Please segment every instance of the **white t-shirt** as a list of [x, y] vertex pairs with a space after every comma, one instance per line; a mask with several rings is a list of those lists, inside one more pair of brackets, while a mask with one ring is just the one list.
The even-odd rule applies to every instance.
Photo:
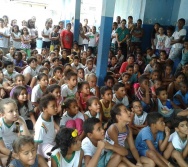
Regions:
[[20, 108], [19, 111], [20, 115], [25, 119], [23, 120], [30, 120], [30, 112], [34, 112], [34, 109], [32, 104], [31, 101], [28, 100], [27, 103], [27, 108], [25, 105]]
[[[13, 40], [13, 45], [16, 49], [20, 49], [21, 45], [21, 40], [20, 42]], [[17, 39], [19, 39], [21, 37], [21, 33], [20, 32], [16, 33], [13, 32], [14, 37]]]
[[55, 160], [57, 167], [78, 167], [80, 159], [80, 156], [81, 150], [73, 152], [72, 155], [71, 159], [69, 160], [64, 158], [61, 153], [61, 151], [59, 148], [55, 150], [52, 152], [51, 158]]
[[[184, 36], [183, 40], [184, 38], [185, 40], [186, 33], [186, 29], [182, 29], [179, 31], [175, 31], [172, 36], [174, 37], [174, 40], [178, 39], [182, 36]], [[171, 46], [174, 48], [183, 48], [183, 43], [176, 43]]]
[[88, 74], [95, 74], [96, 72], [96, 68], [94, 66], [91, 71], [87, 68], [89, 67], [87, 67], [84, 69], [84, 73], [86, 76], [86, 74], [90, 75]]
[[139, 116], [135, 114], [134, 117], [134, 121], [133, 119], [134, 125], [143, 125], [146, 120], [147, 114], [144, 110], [143, 113], [141, 116]]
[[[114, 37], [116, 34], [116, 30], [113, 30], [111, 34], [111, 37]], [[115, 38], [113, 38], [111, 42], [111, 43], [116, 44], [114, 43], [118, 40]]]
[[18, 75], [19, 73], [15, 71], [14, 70], [12, 74], [9, 74], [7, 71], [7, 70], [3, 72], [4, 75], [7, 79], [12, 80], [16, 77], [17, 73]]
[[114, 93], [113, 95], [113, 99], [111, 100], [117, 104], [121, 103], [125, 105], [127, 108], [129, 105], [129, 101], [127, 96], [125, 95], [123, 99], [121, 100], [117, 99], [116, 95]]
[[[3, 117], [1, 117], [0, 120], [0, 140], [4, 140], [3, 141], [7, 149], [8, 148], [10, 150], [12, 150], [12, 144], [14, 140], [18, 137], [18, 134], [14, 132], [13, 131], [16, 126], [14, 123], [11, 126], [6, 124], [4, 121]], [[24, 127], [20, 126], [20, 132], [23, 132], [23, 128]], [[25, 122], [23, 118], [21, 116], [20, 118]]]
[[[4, 48], [8, 48], [8, 44], [9, 38], [6, 38], [2, 36], [0, 36], [0, 47]], [[1, 30], [0, 28], [0, 33], [2, 33], [7, 36], [8, 35], [10, 35], [10, 32], [8, 28], [2, 28]]]
[[165, 44], [165, 48], [171, 48], [172, 47], [170, 43], [172, 42], [170, 41], [174, 38], [172, 36], [170, 37], [166, 36]]
[[31, 102], [37, 102], [39, 98], [41, 98], [43, 94], [42, 90], [41, 89], [39, 84], [38, 84], [35, 86], [34, 87], [32, 90], [31, 97]]
[[82, 32], [84, 31], [80, 31], [78, 43], [78, 45], [82, 45], [83, 43], [83, 39], [80, 34], [84, 33]]
[[8, 54], [5, 55], [7, 56], [3, 56], [7, 58], [7, 60], [13, 62], [14, 60], [13, 56], [12, 55], [11, 56], [9, 52]]
[[62, 126], [64, 126], [68, 120], [74, 120], [78, 118], [82, 119], [84, 122], [84, 117], [82, 113], [80, 112], [77, 113], [74, 117], [70, 117], [67, 112], [67, 110], [63, 115], [60, 122], [60, 126], [64, 125]]
[[84, 70], [85, 66], [83, 64], [79, 63], [78, 62], [78, 67], [77, 65], [76, 67], [74, 63], [71, 63], [71, 66], [75, 69], [83, 68]]
[[91, 32], [89, 32], [84, 35], [86, 36], [90, 39], [89, 40], [88, 46], [92, 47], [96, 47], [97, 45], [96, 39], [99, 34], [97, 32], [94, 34]]
[[23, 74], [24, 75], [29, 74], [33, 77], [37, 75], [37, 71], [33, 69], [29, 66], [28, 66], [24, 69]]
[[176, 131], [170, 135], [169, 142], [172, 142], [173, 147], [177, 150], [179, 151], [183, 151], [187, 144], [187, 140], [183, 141], [181, 139]]
[[66, 98], [69, 97], [75, 97], [75, 95], [77, 91], [77, 86], [74, 87], [73, 90], [71, 90], [69, 89], [67, 84], [65, 84], [61, 86], [61, 96]]
[[36, 128], [35, 129], [34, 141], [37, 143], [50, 144], [52, 144], [54, 141], [56, 133], [55, 130], [54, 125], [53, 116], [51, 116], [51, 120], [50, 121], [46, 121], [42, 118], [42, 114], [44, 113], [41, 113], [37, 120], [36, 124], [35, 125]]
[[[90, 112], [91, 111], [86, 111], [84, 114], [88, 116], [90, 118], [92, 118], [93, 117]], [[100, 112], [99, 111], [95, 117], [96, 118], [98, 118], [99, 120], [100, 116]]]
[[156, 49], [162, 50], [165, 49], [165, 45], [166, 35], [162, 35], [161, 37], [161, 35], [157, 35], [157, 42]]
[[[42, 32], [44, 35], [48, 35], [49, 36], [52, 30], [52, 29], [49, 28], [48, 30], [45, 28], [47, 27], [45, 27]], [[46, 38], [42, 37], [42, 40], [46, 42], [50, 42], [51, 40], [48, 38]]]

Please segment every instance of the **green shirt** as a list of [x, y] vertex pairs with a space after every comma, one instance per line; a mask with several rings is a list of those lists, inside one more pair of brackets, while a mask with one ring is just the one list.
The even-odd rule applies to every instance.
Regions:
[[[121, 41], [127, 36], [125, 35], [129, 35], [130, 33], [129, 28], [128, 30], [125, 26], [125, 29], [123, 29], [120, 27], [116, 29], [116, 33], [118, 34], [118, 40]], [[125, 40], [124, 42], [126, 42]]]

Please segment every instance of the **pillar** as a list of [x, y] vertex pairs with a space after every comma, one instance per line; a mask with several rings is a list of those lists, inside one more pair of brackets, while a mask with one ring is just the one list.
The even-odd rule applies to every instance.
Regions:
[[79, 34], [80, 20], [80, 14], [81, 4], [81, 0], [76, 0], [75, 4], [75, 8], [74, 23], [74, 41], [77, 41], [78, 43], [79, 38]]
[[111, 0], [109, 4], [109, 0], [103, 0], [102, 3], [102, 12], [100, 30], [100, 35], [98, 48], [97, 63], [96, 73], [98, 80], [98, 86], [102, 86], [104, 83], [104, 77], [106, 76], [108, 61], [108, 55], [110, 47], [111, 36], [113, 19], [115, 4], [115, 0]]

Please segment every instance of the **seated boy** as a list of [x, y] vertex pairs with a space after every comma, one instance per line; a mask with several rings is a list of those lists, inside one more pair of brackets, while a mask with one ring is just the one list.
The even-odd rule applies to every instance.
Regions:
[[[140, 156], [145, 156], [153, 160], [157, 166], [164, 167], [172, 167], [172, 165], [160, 154], [166, 149], [166, 145], [167, 146], [170, 134], [170, 131], [168, 127], [165, 127], [165, 122], [164, 124], [163, 118], [160, 114], [156, 112], [153, 112], [148, 114], [147, 119], [148, 126], [143, 128], [138, 134], [135, 141], [135, 145], [137, 149]], [[163, 133], [165, 130], [165, 138]]]
[[125, 85], [122, 83], [119, 82], [115, 84], [113, 88], [113, 90], [114, 92], [112, 101], [117, 104], [122, 103], [127, 107], [129, 106], [129, 101], [127, 95], [126, 97]]
[[74, 56], [73, 61], [73, 63], [71, 63], [72, 68], [76, 70], [80, 68], [84, 68], [83, 69], [86, 67], [81, 63], [80, 62], [80, 58], [78, 56]]
[[176, 160], [176, 161], [180, 167], [187, 167], [188, 165], [188, 164], [185, 160], [186, 157], [187, 159], [188, 153], [188, 146], [187, 142], [188, 130], [188, 121], [186, 117], [176, 117], [173, 122], [173, 125], [175, 129], [175, 132], [170, 135], [169, 142], [168, 146], [164, 153], [164, 156], [167, 160], [170, 156], [171, 157]]
[[[116, 152], [118, 148], [113, 145], [112, 145], [106, 141], [104, 141], [104, 135], [105, 133], [103, 127], [102, 129], [102, 124], [99, 119], [93, 117], [86, 120], [83, 127], [84, 131], [87, 136], [82, 142], [82, 148], [84, 152], [84, 157], [85, 167], [116, 167], [121, 164], [123, 167], [124, 163], [120, 161], [122, 161], [122, 157], [118, 154], [111, 152], [114, 151]], [[106, 150], [106, 151], [103, 149], [108, 149], [109, 151]]]

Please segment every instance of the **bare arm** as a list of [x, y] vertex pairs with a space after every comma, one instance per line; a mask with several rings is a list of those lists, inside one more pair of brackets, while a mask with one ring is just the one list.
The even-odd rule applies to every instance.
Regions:
[[38, 156], [38, 163], [39, 167], [49, 167], [47, 163], [44, 158], [40, 155], [36, 155]]
[[168, 144], [168, 142], [170, 135], [170, 129], [167, 127], [165, 127], [165, 133], [166, 135], [164, 140], [162, 141], [161, 139], [159, 142], [159, 148], [162, 153], [166, 148]]

